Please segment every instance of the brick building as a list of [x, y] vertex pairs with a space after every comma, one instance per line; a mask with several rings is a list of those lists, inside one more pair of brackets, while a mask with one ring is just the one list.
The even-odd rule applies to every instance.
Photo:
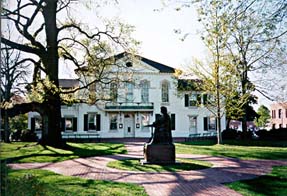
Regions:
[[280, 103], [275, 103], [271, 105], [271, 122], [272, 128], [287, 128], [287, 102], [278, 102]]

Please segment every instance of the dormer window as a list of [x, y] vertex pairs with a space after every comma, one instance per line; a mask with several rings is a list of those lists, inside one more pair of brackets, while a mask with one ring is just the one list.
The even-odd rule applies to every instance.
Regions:
[[126, 67], [132, 67], [133, 66], [132, 62], [127, 62], [126, 65]]

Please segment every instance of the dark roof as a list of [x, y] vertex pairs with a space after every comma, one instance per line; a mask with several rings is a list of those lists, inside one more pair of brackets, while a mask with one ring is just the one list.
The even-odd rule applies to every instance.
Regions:
[[74, 88], [79, 86], [79, 81], [76, 79], [59, 79], [59, 86], [63, 88]]
[[200, 90], [200, 85], [202, 82], [201, 80], [197, 79], [179, 79], [178, 82], [178, 90], [181, 91], [189, 91]]
[[[174, 73], [175, 71], [175, 69], [166, 65], [162, 64], [152, 60], [146, 58], [138, 55], [135, 55], [135, 57], [140, 59], [142, 61], [155, 68], [161, 72], [164, 73]], [[117, 60], [118, 59], [124, 58], [123, 57], [128, 55], [128, 53], [127, 52], [123, 52], [113, 57]]]

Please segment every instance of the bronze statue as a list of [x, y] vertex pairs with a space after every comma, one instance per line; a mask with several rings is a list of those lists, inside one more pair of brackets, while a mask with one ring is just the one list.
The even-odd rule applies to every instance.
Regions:
[[167, 108], [163, 106], [162, 108], [161, 106], [161, 111], [162, 115], [152, 124], [147, 126], [150, 127], [154, 127], [154, 132], [152, 136], [148, 142], [144, 144], [144, 161], [141, 162], [144, 164], [171, 164], [175, 163], [175, 147], [173, 143], [172, 142], [171, 125], [171, 121], [170, 117], [167, 112]]
[[171, 126], [171, 121], [170, 117], [167, 112], [167, 108], [163, 106], [162, 105], [161, 110], [162, 115], [151, 125], [148, 126], [156, 128], [155, 129], [153, 134], [152, 137], [148, 143], [153, 143], [151, 144], [160, 143], [172, 143]]

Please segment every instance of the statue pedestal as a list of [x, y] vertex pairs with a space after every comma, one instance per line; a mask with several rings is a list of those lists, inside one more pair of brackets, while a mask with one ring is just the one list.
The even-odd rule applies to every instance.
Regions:
[[174, 164], [175, 162], [175, 148], [174, 144], [165, 143], [155, 144], [150, 143], [146, 143], [144, 146], [144, 159], [142, 162], [142, 164]]

